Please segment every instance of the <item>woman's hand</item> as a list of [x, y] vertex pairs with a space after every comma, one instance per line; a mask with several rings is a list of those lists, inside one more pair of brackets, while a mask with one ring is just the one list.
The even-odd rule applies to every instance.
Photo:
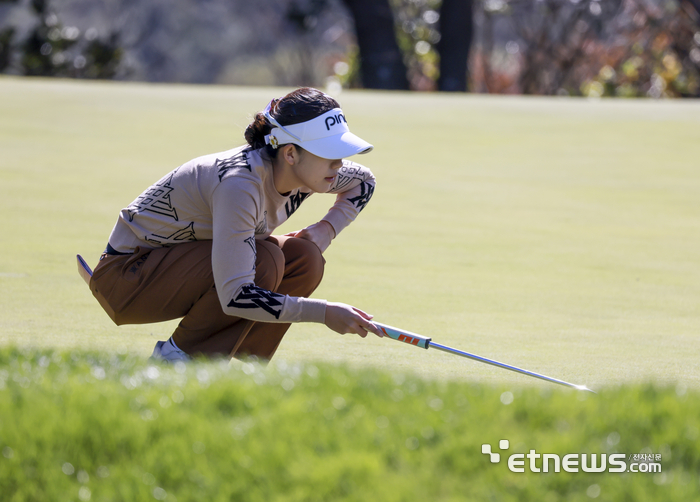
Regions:
[[380, 337], [384, 337], [383, 333], [372, 323], [368, 322], [374, 317], [358, 309], [346, 304], [329, 302], [326, 307], [325, 320], [326, 326], [340, 334], [353, 333], [357, 334], [364, 338], [370, 331]]
[[322, 254], [328, 248], [332, 240], [335, 236], [335, 231], [331, 224], [328, 221], [322, 220], [321, 221], [298, 231], [285, 234], [287, 236], [302, 238], [310, 241], [317, 245]]

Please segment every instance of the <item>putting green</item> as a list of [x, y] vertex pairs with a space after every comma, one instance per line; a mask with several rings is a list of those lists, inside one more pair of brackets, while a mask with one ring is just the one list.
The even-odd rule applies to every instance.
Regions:
[[[379, 321], [430, 336], [441, 343], [592, 388], [641, 381], [700, 386], [700, 217], [698, 160], [700, 156], [700, 103], [696, 101], [601, 100], [408, 93], [346, 92], [339, 96], [354, 132], [375, 144], [375, 152], [356, 159], [370, 167], [379, 180], [373, 202], [328, 250], [326, 276], [315, 296], [349, 303], [373, 313]], [[3, 218], [0, 251], [0, 344], [7, 345], [135, 351], [148, 357], [156, 340], [167, 338], [176, 323], [114, 327], [76, 273], [75, 254], [80, 253], [94, 266], [121, 208], [169, 170], [193, 157], [238, 146], [251, 115], [286, 89], [103, 83], [2, 77], [0, 81], [0, 208]], [[436, 377], [498, 383], [545, 385], [529, 378], [442, 353], [417, 349], [390, 341], [337, 335], [320, 325], [298, 324], [291, 329], [276, 357], [282, 359], [339, 361]], [[317, 222], [333, 199], [319, 194], [308, 200], [281, 232]]]

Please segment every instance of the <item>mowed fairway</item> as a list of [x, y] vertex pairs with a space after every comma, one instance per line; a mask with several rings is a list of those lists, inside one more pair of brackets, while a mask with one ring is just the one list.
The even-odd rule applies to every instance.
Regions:
[[[339, 96], [352, 130], [375, 145], [374, 153], [354, 159], [372, 168], [379, 182], [373, 199], [354, 224], [338, 237], [326, 253], [326, 276], [315, 296], [355, 305], [375, 315], [378, 321], [430, 336], [437, 342], [596, 389], [639, 381], [700, 387], [700, 102], [624, 101], [395, 93], [346, 92]], [[143, 326], [114, 326], [76, 273], [75, 254], [80, 252], [94, 268], [120, 210], [168, 171], [193, 157], [238, 146], [252, 114], [289, 90], [81, 82], [0, 78], [0, 257], [0, 344], [129, 352], [148, 357], [156, 340], [167, 338], [177, 322]], [[551, 385], [436, 351], [425, 351], [387, 340], [340, 336], [320, 325], [298, 324], [291, 329], [275, 358], [292, 362], [322, 360], [418, 374], [436, 379], [463, 379], [503, 385]], [[305, 203], [281, 232], [301, 228], [320, 219], [334, 198], [318, 194]]]

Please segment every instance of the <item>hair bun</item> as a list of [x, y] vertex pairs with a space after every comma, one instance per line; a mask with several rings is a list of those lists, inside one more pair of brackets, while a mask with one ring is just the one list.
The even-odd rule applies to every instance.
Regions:
[[265, 136], [270, 134], [271, 128], [263, 114], [264, 113], [258, 112], [255, 116], [253, 120], [248, 126], [245, 131], [244, 136], [249, 145], [255, 149], [259, 149], [265, 147]]

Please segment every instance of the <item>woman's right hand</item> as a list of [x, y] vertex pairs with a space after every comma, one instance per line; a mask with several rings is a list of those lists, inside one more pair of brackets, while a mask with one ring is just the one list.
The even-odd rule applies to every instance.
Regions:
[[326, 307], [325, 318], [325, 322], [326, 326], [340, 334], [354, 333], [364, 338], [370, 331], [380, 337], [384, 337], [383, 333], [370, 321], [373, 316], [347, 304], [340, 303], [328, 302]]

